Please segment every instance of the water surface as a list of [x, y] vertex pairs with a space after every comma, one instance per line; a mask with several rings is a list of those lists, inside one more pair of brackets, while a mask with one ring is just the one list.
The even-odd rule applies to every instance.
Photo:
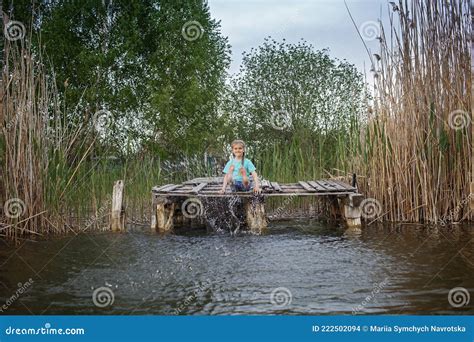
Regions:
[[[47, 241], [25, 242], [17, 249], [0, 242], [0, 306], [5, 303], [2, 314], [179, 314], [189, 315], [288, 314], [474, 314], [474, 228], [467, 226], [430, 228], [419, 225], [390, 225], [365, 227], [360, 234], [347, 232], [341, 227], [315, 221], [305, 220], [270, 224], [269, 234], [262, 236], [243, 234], [232, 236], [226, 233], [211, 233], [195, 231], [164, 236], [150, 233], [146, 228], [135, 227], [129, 232], [121, 234], [105, 233], [75, 235]], [[467, 290], [471, 298], [468, 304], [456, 309], [448, 301], [448, 292], [457, 286]]]

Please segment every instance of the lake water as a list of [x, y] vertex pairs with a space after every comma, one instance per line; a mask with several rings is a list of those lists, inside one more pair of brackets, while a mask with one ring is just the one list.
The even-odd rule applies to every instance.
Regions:
[[175, 315], [296, 314], [474, 314], [474, 228], [467, 226], [429, 228], [419, 225], [389, 225], [364, 227], [361, 233], [351, 233], [338, 226], [311, 220], [298, 220], [270, 224], [268, 235], [258, 236], [241, 233], [235, 236], [225, 233], [212, 233], [193, 231], [164, 236], [150, 233], [146, 227], [134, 227], [131, 231], [121, 234], [107, 233], [74, 235], [47, 241], [25, 242], [17, 249], [0, 242], [0, 307], [3, 314], [154, 314]]

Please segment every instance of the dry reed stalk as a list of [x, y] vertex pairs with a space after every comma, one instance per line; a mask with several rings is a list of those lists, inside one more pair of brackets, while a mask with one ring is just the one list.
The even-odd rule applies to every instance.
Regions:
[[391, 25], [388, 38], [382, 27], [380, 37], [381, 47], [376, 67], [374, 113], [370, 118], [364, 142], [365, 150], [368, 156], [367, 163], [360, 159], [359, 168], [367, 177], [367, 195], [378, 200], [386, 214], [385, 219], [392, 221], [435, 222], [445, 221], [449, 216], [453, 222], [473, 218], [473, 213], [469, 211], [468, 199], [473, 159], [472, 135], [470, 54], [469, 35], [471, 24], [468, 0], [445, 1], [399, 0], [398, 4], [389, 7]]
[[[4, 147], [5, 151], [0, 168], [0, 173], [2, 177], [0, 199], [4, 210], [0, 218], [0, 236], [18, 240], [25, 234], [45, 235], [49, 233], [63, 233], [70, 230], [70, 226], [63, 214], [69, 211], [64, 200], [65, 192], [75, 179], [76, 171], [80, 167], [95, 141], [83, 138], [83, 143], [91, 143], [84, 153], [75, 153], [71, 147], [79, 136], [84, 137], [83, 131], [87, 132], [87, 126], [83, 125], [77, 128], [70, 127], [59, 111], [59, 103], [54, 80], [48, 79], [42, 60], [41, 52], [32, 52], [31, 37], [10, 42], [5, 35], [3, 55], [4, 66], [2, 72], [0, 115], [0, 142]], [[69, 166], [71, 172], [59, 175], [54, 180], [47, 172], [60, 166], [51, 156], [57, 154], [65, 160], [78, 160]], [[57, 188], [56, 182], [63, 181], [62, 177], [66, 177], [67, 186]], [[46, 195], [51, 188], [55, 189], [54, 193]]]

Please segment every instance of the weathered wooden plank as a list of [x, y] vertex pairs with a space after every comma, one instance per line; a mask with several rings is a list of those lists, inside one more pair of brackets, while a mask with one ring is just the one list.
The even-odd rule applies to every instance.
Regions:
[[327, 187], [329, 186], [326, 186], [324, 181], [314, 181], [318, 184], [323, 188], [324, 188], [324, 191], [331, 191], [331, 188]]
[[311, 192], [317, 192], [315, 191], [317, 190], [312, 187], [307, 183], [303, 181], [300, 181], [298, 182], [306, 191]]
[[340, 186], [336, 184], [334, 184], [325, 180], [319, 180], [314, 182], [324, 188], [324, 191], [328, 192], [341, 190], [343, 189], [338, 187]]
[[195, 184], [206, 183], [210, 184], [221, 183], [223, 182], [223, 177], [198, 177], [200, 178], [196, 178], [189, 180], [186, 181], [182, 184]]
[[333, 182], [338, 183], [343, 189], [348, 190], [356, 191], [356, 188], [348, 184], [338, 180], [333, 180]]
[[280, 184], [280, 187], [283, 189], [301, 189], [301, 185], [298, 183], [294, 183], [296, 184]]
[[180, 184], [176, 184], [178, 185], [172, 184], [171, 185], [171, 186], [161, 189], [159, 192], [168, 192], [172, 191], [177, 188], [183, 186]]
[[332, 188], [334, 189], [332, 190], [348, 190], [345, 187], [332, 180], [327, 180], [326, 183]]
[[272, 187], [278, 192], [282, 192], [282, 188], [280, 186], [277, 182], [271, 182]]
[[309, 181], [307, 183], [309, 184], [313, 187], [318, 191], [325, 191], [327, 190], [316, 182], [314, 181]]
[[162, 186], [156, 187], [158, 186], [153, 187], [152, 190], [154, 192], [159, 192], [168, 187], [174, 184], [167, 184]]
[[331, 180], [325, 180], [323, 181], [326, 187], [332, 191], [347, 191], [347, 189], [343, 187], [339, 184], [338, 184]]
[[194, 187], [193, 186], [192, 192], [197, 193], [195, 194], [200, 193], [198, 192], [202, 190], [202, 189], [208, 185], [208, 183], [203, 182], [198, 185]]

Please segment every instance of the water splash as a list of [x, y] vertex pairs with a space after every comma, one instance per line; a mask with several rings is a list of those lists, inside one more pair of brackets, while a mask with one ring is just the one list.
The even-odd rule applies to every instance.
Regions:
[[217, 232], [229, 233], [232, 235], [236, 235], [242, 230], [244, 230], [246, 225], [245, 220], [245, 208], [243, 199], [234, 195], [233, 197], [209, 198], [203, 199], [204, 211], [204, 216], [208, 229]]

